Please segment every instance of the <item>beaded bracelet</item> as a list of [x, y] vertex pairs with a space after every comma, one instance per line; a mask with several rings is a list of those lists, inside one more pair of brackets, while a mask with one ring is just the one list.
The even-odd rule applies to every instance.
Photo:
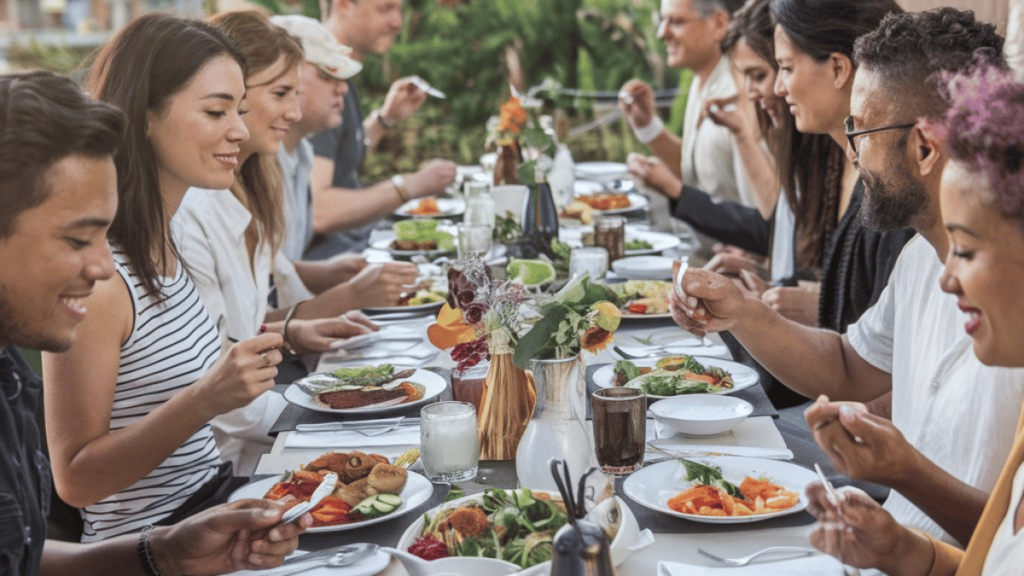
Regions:
[[298, 308], [304, 301], [295, 304], [290, 308], [285, 317], [282, 332], [283, 339], [286, 351], [293, 356], [299, 356], [295, 348], [289, 339], [288, 332], [289, 324], [293, 318]]
[[137, 548], [137, 553], [142, 567], [147, 576], [163, 576], [162, 572], [158, 569], [151, 545], [150, 540], [151, 534], [155, 527], [152, 525], [146, 525], [140, 533]]

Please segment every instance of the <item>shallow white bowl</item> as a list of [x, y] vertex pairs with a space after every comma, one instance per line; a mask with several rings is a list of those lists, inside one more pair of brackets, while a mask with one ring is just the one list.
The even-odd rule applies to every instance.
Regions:
[[738, 398], [723, 395], [694, 394], [671, 397], [661, 400], [651, 405], [650, 410], [658, 421], [683, 434], [697, 436], [709, 436], [722, 434], [731, 430], [748, 417], [753, 412], [753, 407], [750, 403]]
[[673, 259], [668, 257], [650, 255], [626, 257], [612, 262], [612, 268], [614, 272], [629, 279], [652, 280], [668, 280], [672, 278], [672, 271]]

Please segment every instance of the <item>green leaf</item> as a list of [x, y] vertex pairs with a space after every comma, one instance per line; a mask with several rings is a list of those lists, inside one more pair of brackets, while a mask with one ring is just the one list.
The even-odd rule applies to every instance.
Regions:
[[516, 365], [524, 370], [529, 368], [529, 359], [534, 358], [539, 358], [548, 347], [559, 325], [566, 317], [566, 309], [562, 307], [556, 307], [543, 317], [525, 334], [520, 338], [513, 355], [513, 360]]

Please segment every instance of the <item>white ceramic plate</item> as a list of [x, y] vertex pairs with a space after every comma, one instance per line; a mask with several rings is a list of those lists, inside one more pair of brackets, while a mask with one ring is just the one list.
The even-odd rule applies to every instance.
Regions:
[[740, 424], [753, 412], [753, 406], [749, 402], [732, 396], [703, 394], [688, 394], [671, 397], [652, 404], [649, 410], [660, 423], [671, 428], [679, 433], [690, 436], [714, 436], [726, 433]]
[[394, 240], [393, 236], [392, 238], [379, 239], [371, 243], [371, 248], [387, 251], [393, 258], [401, 258], [408, 259], [414, 256], [422, 255], [432, 259], [445, 254], [454, 253], [454, 248], [450, 251], [441, 249], [431, 250], [396, 250], [391, 248], [391, 244]]
[[412, 306], [371, 307], [365, 307], [361, 309], [368, 313], [386, 313], [409, 312], [415, 312], [438, 311], [446, 301], [442, 300], [438, 302], [429, 303]]
[[[700, 356], [693, 356], [696, 360], [706, 367], [719, 367], [731, 373], [735, 384], [732, 389], [709, 393], [719, 395], [728, 394], [748, 388], [758, 383], [758, 375], [754, 370], [742, 364], [729, 360]], [[615, 387], [614, 363], [603, 365], [593, 373], [593, 380], [596, 385], [602, 388]], [[660, 357], [630, 360], [638, 367], [649, 367], [654, 368]], [[670, 398], [675, 396], [666, 396], [648, 395], [649, 398], [656, 399]], [[666, 357], [678, 355], [666, 355]]]
[[575, 164], [574, 170], [577, 179], [595, 179], [602, 180], [623, 177], [628, 175], [628, 168], [625, 163], [615, 162], [582, 162]]
[[[611, 555], [615, 564], [619, 565], [630, 555], [648, 546], [653, 542], [653, 538], [648, 530], [640, 530], [636, 519], [624, 501], [619, 498], [619, 508], [621, 512], [621, 524], [616, 538], [610, 543]], [[423, 529], [425, 515], [421, 514], [406, 530], [395, 547], [400, 550], [406, 550], [416, 541]], [[473, 501], [480, 502], [483, 497], [482, 493], [460, 498], [440, 505], [426, 512], [432, 517], [444, 509], [457, 507], [465, 503]], [[552, 499], [561, 500], [561, 495], [541, 490], [530, 490], [535, 494], [548, 494]], [[536, 566], [551, 566], [549, 561]], [[546, 568], [542, 573], [547, 574], [550, 568]], [[605, 505], [604, 501], [599, 507]]]
[[[403, 501], [402, 505], [392, 513], [381, 517], [345, 524], [330, 526], [315, 527], [307, 529], [306, 533], [333, 532], [351, 530], [395, 519], [414, 509], [429, 499], [433, 491], [433, 486], [431, 482], [420, 474], [410, 471], [405, 487], [400, 495]], [[283, 476], [263, 479], [251, 482], [235, 490], [228, 498], [228, 502], [251, 498], [261, 499], [273, 486], [281, 480]]]
[[[677, 247], [683, 240], [672, 234], [643, 230], [639, 230], [627, 224], [625, 232], [625, 238], [627, 242], [634, 240], [646, 240], [653, 247], [649, 249], [625, 250], [626, 256], [636, 256], [657, 254], [663, 251]], [[572, 227], [560, 226], [559, 233], [559, 239], [572, 247], [581, 247], [583, 243], [583, 234], [593, 234], [593, 225]]]
[[805, 509], [808, 502], [804, 492], [809, 483], [818, 479], [814, 472], [793, 463], [756, 458], [725, 457], [691, 458], [696, 462], [720, 467], [725, 480], [739, 486], [746, 475], [756, 478], [765, 476], [773, 483], [799, 494], [800, 500], [795, 506], [777, 512], [735, 517], [718, 517], [679, 513], [669, 508], [667, 504], [668, 500], [693, 485], [687, 480], [684, 466], [674, 459], [654, 464], [631, 474], [623, 483], [623, 490], [627, 496], [643, 506], [665, 514], [698, 522], [718, 524], [739, 524], [756, 522], [796, 513]]
[[643, 256], [632, 256], [620, 259], [612, 262], [612, 269], [616, 274], [630, 279], [653, 280], [671, 280], [672, 274], [673, 258], [651, 255]]
[[432, 214], [415, 214], [410, 211], [419, 205], [421, 199], [414, 199], [407, 202], [393, 212], [397, 216], [407, 218], [434, 218], [447, 217], [462, 214], [465, 210], [465, 201], [461, 198], [437, 198], [436, 202], [438, 206], [439, 212]]
[[[333, 414], [381, 414], [424, 404], [431, 400], [445, 390], [447, 385], [443, 377], [433, 372], [417, 368], [415, 373], [410, 377], [403, 380], [417, 383], [424, 386], [424, 397], [414, 402], [382, 407], [374, 407], [347, 409], [334, 409], [322, 406], [315, 401], [313, 397], [297, 386], [288, 386], [284, 394], [284, 398], [294, 404], [314, 411]], [[395, 372], [406, 370], [410, 367], [395, 366]]]

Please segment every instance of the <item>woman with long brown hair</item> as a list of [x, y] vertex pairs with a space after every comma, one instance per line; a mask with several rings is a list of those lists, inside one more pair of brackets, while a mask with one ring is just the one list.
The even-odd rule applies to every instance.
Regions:
[[78, 341], [64, 354], [43, 354], [46, 425], [57, 490], [64, 501], [83, 510], [85, 542], [137, 531], [148, 524], [170, 523], [223, 500], [231, 484], [230, 467], [223, 465], [208, 421], [246, 403], [273, 386], [282, 340], [279, 334], [264, 334], [231, 346], [223, 355], [217, 329], [206, 312], [169, 233], [170, 220], [190, 186], [225, 187], [233, 183], [240, 145], [249, 138], [239, 110], [245, 91], [242, 59], [223, 35], [208, 25], [153, 13], [131, 22], [101, 50], [90, 72], [88, 87], [93, 96], [123, 109], [128, 125], [125, 141], [116, 154], [119, 206], [109, 234], [118, 275], [97, 285], [91, 297], [78, 304], [92, 309], [80, 324]]

